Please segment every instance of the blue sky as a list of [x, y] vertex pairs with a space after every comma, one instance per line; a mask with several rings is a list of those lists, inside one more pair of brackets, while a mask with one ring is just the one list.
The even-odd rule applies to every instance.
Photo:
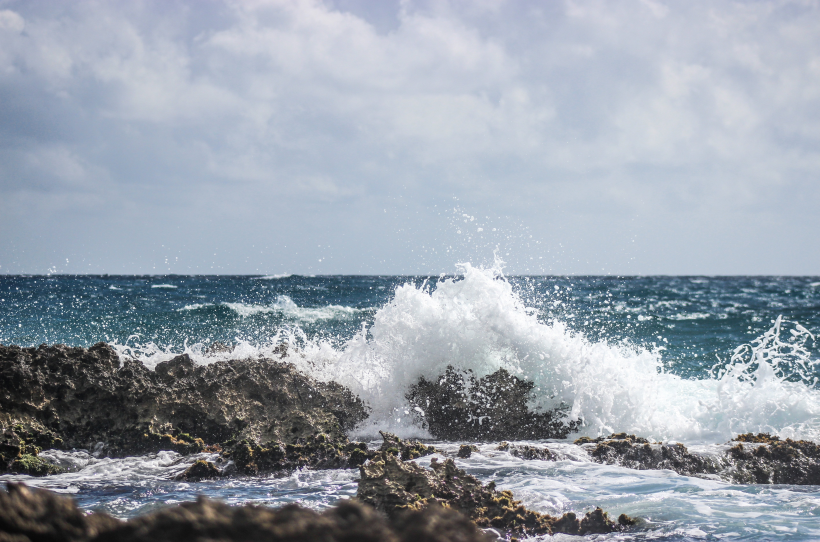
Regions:
[[77, 2], [0, 0], [0, 273], [453, 273], [456, 262], [489, 263], [497, 251], [510, 273], [645, 274], [820, 274], [820, 5], [815, 1], [561, 1], [547, 2], [463, 1], [329, 1]]

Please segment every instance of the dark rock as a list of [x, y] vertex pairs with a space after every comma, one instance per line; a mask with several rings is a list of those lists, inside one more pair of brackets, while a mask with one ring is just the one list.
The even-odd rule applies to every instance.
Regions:
[[740, 435], [732, 440], [738, 443], [723, 454], [716, 457], [706, 457], [691, 453], [683, 444], [650, 443], [645, 439], [622, 433], [608, 437], [592, 439], [583, 436], [574, 443], [588, 447], [591, 457], [597, 462], [618, 465], [639, 470], [656, 469], [669, 469], [686, 476], [716, 475], [727, 481], [746, 484], [775, 484], [820, 485], [820, 446], [810, 441], [781, 440], [767, 433], [754, 434], [750, 433]]
[[344, 501], [320, 514], [293, 504], [278, 509], [249, 505], [233, 507], [201, 497], [196, 501], [165, 507], [155, 512], [123, 522], [104, 514], [86, 514], [78, 509], [73, 499], [44, 490], [28, 488], [21, 484], [8, 484], [8, 492], [0, 492], [0, 542], [265, 542], [270, 541], [293, 542], [310, 541], [333, 542], [489, 542], [495, 538], [484, 533], [460, 513], [438, 507], [402, 514], [390, 521], [371, 507], [355, 501]]
[[196, 461], [182, 473], [173, 478], [178, 481], [182, 481], [195, 482], [203, 480], [219, 478], [222, 474], [220, 470], [212, 463], [202, 459]]
[[[733, 440], [740, 442], [727, 452], [733, 466], [725, 474], [733, 481], [740, 483], [814, 485], [820, 485], [820, 446], [810, 441], [782, 440], [765, 433], [754, 435], [750, 434], [740, 435]], [[756, 447], [747, 443], [758, 444]]]
[[19, 542], [83, 542], [95, 538], [99, 533], [116, 528], [121, 522], [103, 513], [87, 514], [78, 508], [72, 499], [46, 490], [29, 488], [23, 484], [7, 483], [7, 491], [0, 491], [0, 540]]
[[571, 534], [581, 534], [618, 531], [624, 527], [609, 520], [607, 514], [599, 509], [588, 513], [580, 520], [570, 513], [558, 518], [528, 510], [507, 491], [497, 491], [493, 482], [484, 487], [477, 479], [456, 467], [451, 458], [440, 464], [435, 457], [431, 462], [432, 471], [410, 462], [403, 462], [394, 454], [381, 452], [360, 469], [361, 475], [357, 497], [393, 518], [406, 511], [427, 509], [431, 506], [443, 505], [462, 513], [471, 519], [480, 527], [493, 527], [516, 535], [533, 535], [563, 532]]
[[396, 531], [403, 534], [402, 539], [409, 542], [495, 542], [497, 537], [478, 528], [475, 523], [463, 514], [443, 507], [432, 505], [420, 511], [412, 510], [399, 514], [393, 522]]
[[243, 441], [293, 444], [322, 433], [334, 441], [346, 444], [345, 432], [368, 416], [364, 404], [339, 384], [318, 382], [299, 372], [291, 364], [272, 360], [236, 360], [197, 367], [186, 354], [159, 364], [153, 372], [136, 360], [122, 361], [108, 345], [99, 343], [88, 349], [59, 345], [28, 348], [0, 345], [0, 427], [24, 426], [39, 436], [45, 446], [60, 448], [92, 448], [99, 442], [105, 443], [104, 453], [111, 456], [148, 453], [168, 448], [185, 454], [204, 450], [207, 444]]
[[614, 464], [629, 468], [640, 470], [656, 470], [667, 469], [672, 470], [682, 475], [711, 474], [716, 474], [720, 472], [721, 466], [719, 462], [690, 453], [684, 445], [679, 443], [671, 444], [656, 443], [651, 444], [642, 438], [637, 438], [632, 435], [619, 434], [613, 435], [608, 439], [596, 440], [597, 444], [590, 452], [590, 456], [599, 463]]
[[52, 447], [54, 443], [59, 441], [46, 432], [30, 431], [18, 423], [12, 428], [4, 429], [0, 435], [0, 473], [5, 472], [35, 476], [42, 476], [64, 472], [64, 468], [51, 464], [38, 456], [43, 446], [38, 446], [37, 443]]
[[398, 454], [402, 460], [406, 461], [433, 454], [438, 452], [435, 447], [426, 445], [416, 440], [403, 440], [391, 433], [378, 431], [384, 440], [379, 451], [387, 453]]
[[512, 455], [519, 458], [527, 460], [532, 460], [553, 461], [557, 460], [557, 456], [547, 447], [541, 447], [525, 445], [507, 445], [507, 451]]
[[406, 396], [411, 405], [425, 414], [415, 410], [418, 424], [424, 425], [437, 439], [486, 441], [564, 438], [579, 427], [580, 421], [565, 421], [566, 408], [540, 413], [530, 411], [527, 405], [532, 398], [534, 383], [520, 379], [502, 369], [488, 376], [477, 378], [470, 372], [462, 373], [449, 366], [443, 375], [435, 381], [429, 381], [422, 377], [409, 391]]
[[457, 453], [457, 457], [462, 458], [470, 458], [473, 452], [478, 452], [479, 450], [477, 446], [473, 445], [460, 445], [459, 450]]
[[330, 469], [355, 468], [362, 464], [376, 453], [367, 449], [366, 443], [349, 442], [345, 439], [332, 439], [323, 434], [300, 439], [292, 445], [274, 441], [262, 445], [246, 440], [239, 442], [226, 451], [223, 455], [232, 459], [241, 474], [250, 475], [275, 472], [290, 471], [300, 468]]
[[8, 472], [16, 474], [24, 474], [37, 477], [63, 473], [66, 472], [64, 468], [50, 463], [37, 456], [30, 454], [23, 454], [14, 460], [8, 467]]

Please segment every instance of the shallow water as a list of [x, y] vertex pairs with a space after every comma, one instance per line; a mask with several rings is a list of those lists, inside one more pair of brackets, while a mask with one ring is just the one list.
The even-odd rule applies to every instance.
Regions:
[[[820, 329], [820, 280], [816, 277], [504, 277], [499, 270], [464, 267], [459, 277], [116, 277], [110, 276], [0, 277], [0, 343], [27, 345], [61, 342], [84, 347], [104, 339], [124, 355], [137, 357], [150, 366], [185, 351], [198, 363], [269, 355], [282, 340], [292, 345], [287, 359], [318, 378], [338, 380], [351, 387], [373, 407], [373, 417], [353, 435], [371, 439], [380, 428], [405, 436], [427, 436], [422, 416], [414, 415], [403, 400], [404, 390], [420, 376], [435, 378], [448, 364], [481, 375], [503, 368], [537, 384], [532, 408], [568, 407], [573, 418], [583, 418], [585, 435], [627, 431], [660, 440], [678, 440], [703, 453], [715, 453], [737, 432], [759, 431], [820, 441], [820, 401], [818, 353], [814, 337]], [[482, 480], [510, 490], [530, 508], [554, 514], [600, 506], [614, 515], [625, 513], [645, 520], [635, 531], [597, 539], [701, 540], [705, 539], [820, 540], [820, 487], [733, 485], [710, 479], [684, 477], [669, 471], [637, 471], [593, 463], [580, 448], [564, 441], [549, 444], [563, 454], [557, 462], [525, 461], [495, 450], [496, 444], [480, 444], [481, 452], [457, 463]], [[296, 501], [318, 509], [355, 494], [358, 471], [298, 472], [286, 477], [238, 478], [192, 484], [169, 480], [195, 460], [168, 453], [112, 461], [85, 452], [44, 452], [74, 468], [74, 472], [42, 479], [6, 476], [72, 494], [85, 509], [103, 509], [119, 517], [131, 517], [166, 503], [184, 502], [202, 494], [229, 502], [277, 505]], [[209, 355], [206, 347], [216, 340], [232, 346], [229, 352]], [[438, 443], [453, 452], [458, 443]]]

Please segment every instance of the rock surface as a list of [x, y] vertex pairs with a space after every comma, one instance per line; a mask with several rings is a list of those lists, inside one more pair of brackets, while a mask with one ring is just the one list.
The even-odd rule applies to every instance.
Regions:
[[571, 512], [558, 518], [528, 510], [507, 491], [497, 491], [493, 483], [484, 486], [477, 479], [456, 467], [451, 458], [442, 463], [433, 458], [430, 469], [426, 469], [413, 462], [404, 462], [394, 454], [380, 452], [368, 463], [360, 467], [361, 475], [357, 498], [383, 512], [389, 517], [395, 517], [408, 511], [425, 510], [432, 506], [444, 506], [460, 512], [471, 519], [480, 527], [491, 527], [516, 535], [538, 535], [558, 533], [577, 534], [606, 533], [621, 530], [635, 522], [623, 514], [615, 524], [601, 508], [588, 513], [580, 520]]
[[483, 532], [462, 514], [439, 507], [410, 512], [388, 519], [371, 508], [355, 501], [344, 501], [320, 514], [296, 505], [289, 505], [278, 509], [249, 505], [233, 507], [201, 497], [196, 501], [163, 508], [158, 511], [124, 522], [103, 514], [86, 514], [78, 509], [73, 499], [44, 490], [28, 488], [21, 484], [8, 484], [8, 492], [0, 491], [0, 542], [265, 542], [269, 541], [374, 542], [490, 542], [496, 538]]
[[[187, 453], [203, 451], [207, 445], [221, 443], [230, 447], [245, 439], [252, 443], [277, 442], [282, 445], [297, 444], [320, 434], [342, 446], [348, 445], [345, 432], [367, 416], [367, 410], [361, 401], [339, 384], [318, 382], [299, 372], [292, 365], [276, 360], [236, 360], [197, 367], [186, 354], [159, 364], [153, 372], [136, 360], [120, 360], [115, 351], [103, 342], [86, 349], [59, 345], [28, 348], [0, 345], [0, 430], [17, 426], [32, 436], [32, 444], [42, 447], [92, 449], [98, 443], [104, 443], [104, 453], [111, 456], [149, 453], [164, 449]], [[16, 457], [25, 453], [0, 446], [7, 466]]]
[[607, 464], [614, 464], [639, 470], [668, 469], [687, 476], [713, 475], [730, 482], [745, 484], [775, 484], [820, 485], [820, 446], [810, 441], [781, 440], [766, 433], [740, 435], [733, 440], [736, 444], [724, 453], [713, 457], [707, 457], [689, 452], [683, 444], [652, 443], [642, 438], [620, 433], [604, 438], [591, 439], [585, 436], [574, 443], [584, 446], [595, 461]]
[[579, 427], [579, 421], [564, 422], [565, 412], [561, 410], [539, 413], [530, 411], [528, 405], [533, 393], [534, 383], [520, 379], [503, 369], [482, 378], [477, 378], [469, 372], [464, 374], [449, 366], [444, 375], [432, 382], [422, 377], [408, 392], [406, 398], [415, 409], [417, 422], [426, 427], [435, 438], [445, 440], [456, 440], [489, 441], [564, 438]]

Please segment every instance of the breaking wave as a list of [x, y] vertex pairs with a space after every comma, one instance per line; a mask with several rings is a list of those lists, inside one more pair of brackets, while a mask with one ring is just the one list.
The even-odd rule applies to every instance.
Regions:
[[561, 321], [543, 322], [520, 298], [498, 268], [480, 269], [465, 263], [462, 278], [446, 279], [434, 288], [409, 284], [397, 288], [394, 299], [377, 311], [373, 325], [363, 330], [339, 350], [318, 341], [290, 359], [323, 380], [335, 380], [351, 388], [373, 407], [369, 427], [362, 428], [363, 433], [386, 426], [400, 433], [422, 433], [413, 423], [404, 395], [419, 378], [436, 379], [449, 365], [480, 377], [503, 368], [522, 379], [533, 381], [535, 394], [529, 407], [541, 411], [568, 407], [567, 420], [583, 420], [582, 433], [594, 435], [625, 431], [661, 440], [676, 440], [691, 443], [725, 442], [737, 433], [765, 431], [784, 437], [820, 439], [820, 394], [810, 349], [815, 338], [801, 325], [780, 320], [762, 337], [739, 348], [727, 363], [714, 368], [710, 379], [690, 380], [666, 371], [659, 352], [626, 343], [594, 342], [566, 327]]

